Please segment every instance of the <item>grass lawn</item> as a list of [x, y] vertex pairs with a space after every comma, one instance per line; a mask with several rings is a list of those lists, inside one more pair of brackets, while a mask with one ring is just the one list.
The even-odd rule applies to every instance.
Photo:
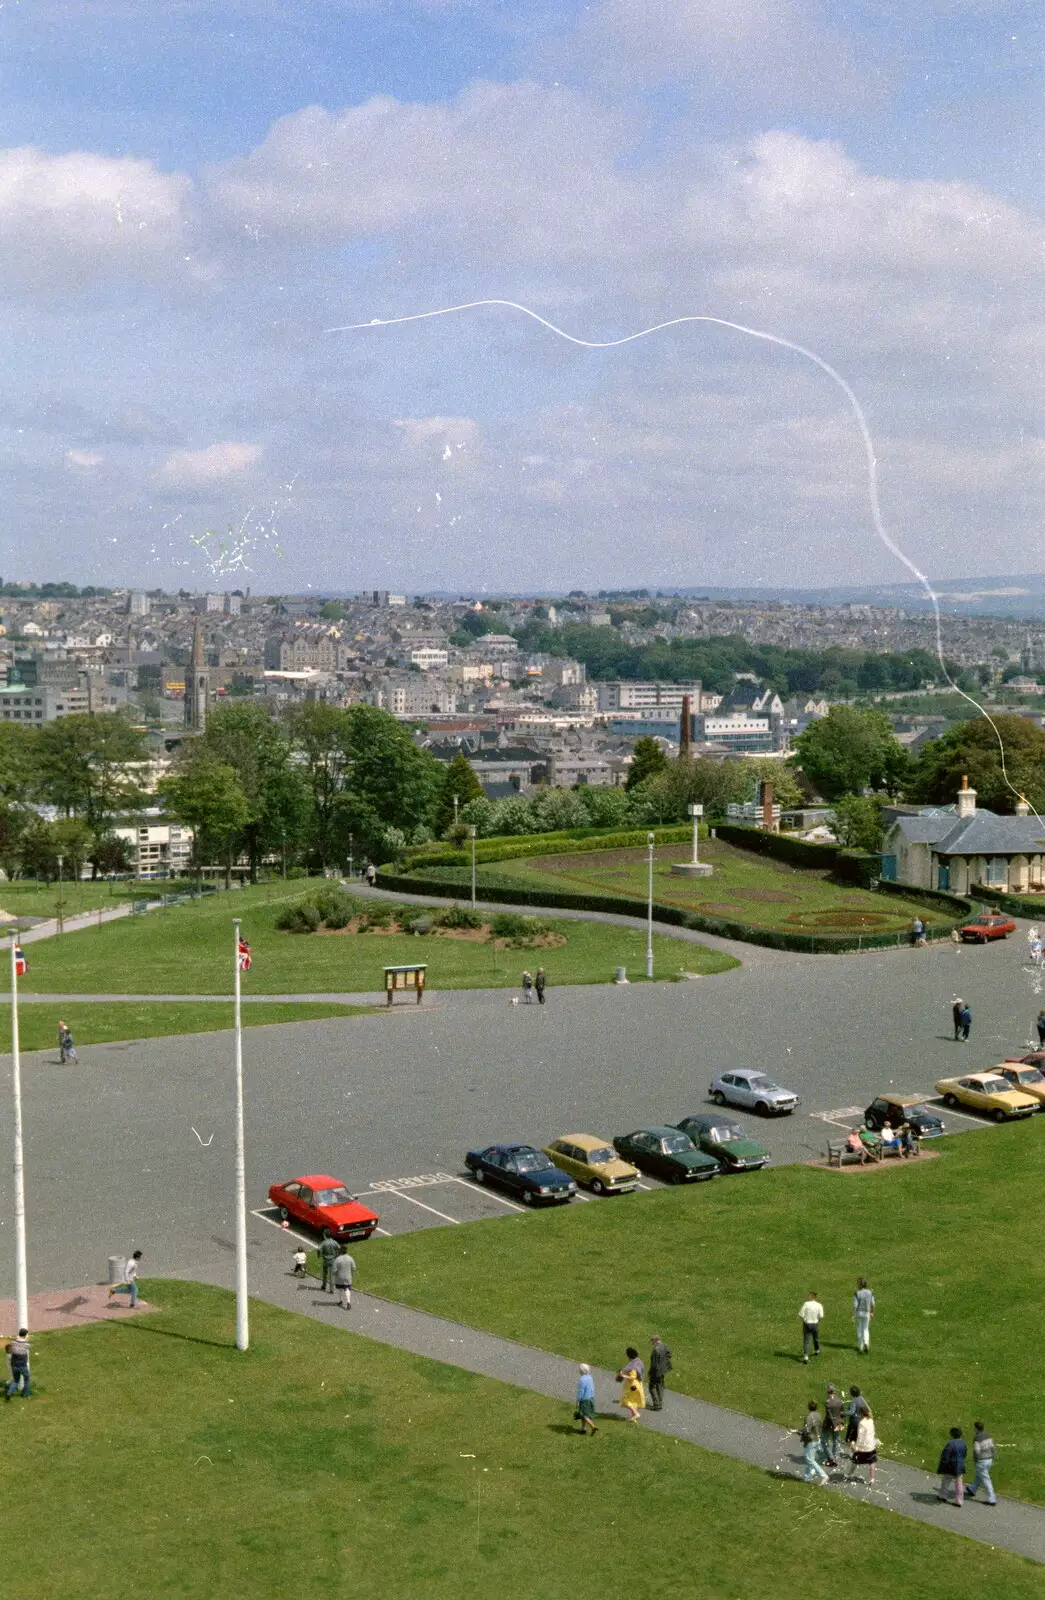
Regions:
[[[56, 1033], [59, 1015], [70, 1027], [76, 1046], [172, 1035], [193, 1034], [233, 1028], [233, 1005], [216, 1002], [190, 1003], [123, 1002], [102, 1004], [20, 1005], [19, 1012], [20, 1047], [24, 1052], [53, 1048], [57, 1059]], [[253, 1003], [242, 1006], [244, 1028], [370, 1013], [373, 1008], [318, 1002], [314, 1003]], [[10, 1005], [0, 1005], [0, 1054], [10, 1051]]]
[[[763, 927], [802, 933], [898, 932], [909, 927], [916, 910], [928, 924], [954, 921], [937, 907], [918, 903], [917, 896], [899, 898], [834, 884], [827, 876], [737, 848], [717, 839], [701, 841], [701, 858], [715, 867], [711, 878], [688, 879], [671, 875], [671, 863], [688, 859], [688, 850], [677, 844], [657, 847], [654, 852], [654, 897], [657, 902]], [[498, 887], [523, 885], [577, 893], [621, 895], [645, 902], [647, 894], [647, 854], [639, 848], [503, 860], [477, 869], [477, 886], [492, 898]], [[452, 877], [454, 869], [435, 867], [417, 877]]]
[[3, 1409], [8, 1458], [17, 1465], [0, 1530], [0, 1557], [6, 1592], [27, 1600], [105, 1600], [121, 1591], [187, 1600], [250, 1596], [255, 1600], [475, 1600], [515, 1592], [539, 1600], [599, 1600], [623, 1590], [650, 1600], [750, 1600], [795, 1593], [809, 1600], [833, 1600], [850, 1580], [868, 1600], [1003, 1595], [1019, 1600], [1043, 1594], [1042, 1569], [1015, 1557], [789, 1481], [613, 1421], [593, 1440], [572, 1434], [571, 1407], [362, 1340], [349, 1333], [255, 1303], [249, 1354], [231, 1349], [232, 1296], [196, 1285], [154, 1281], [144, 1287], [164, 1310], [132, 1321], [42, 1335], [35, 1342], [33, 1399]]
[[[768, 1420], [790, 1425], [826, 1381], [864, 1386], [876, 1416], [884, 1454], [932, 1470], [950, 1425], [985, 1421], [1000, 1445], [996, 1479], [1000, 1492], [1045, 1503], [1045, 1413], [1031, 1398], [1037, 1382], [1010, 1353], [1026, 1348], [1031, 1375], [1045, 1284], [1040, 1218], [1045, 1116], [1026, 1123], [934, 1142], [941, 1156], [903, 1167], [838, 1173], [797, 1166], [719, 1179], [694, 1190], [664, 1190], [526, 1216], [396, 1237], [368, 1252], [366, 1286], [381, 1294], [582, 1360], [617, 1366], [627, 1343], [642, 1348], [657, 1331], [673, 1350], [675, 1387]], [[823, 1354], [810, 1369], [801, 1365], [798, 1307], [814, 1289], [826, 1308]], [[867, 1276], [878, 1300], [869, 1357], [855, 1354], [850, 1301], [858, 1276]]]
[[[107, 881], [73, 880], [65, 879], [61, 885], [61, 898], [66, 919], [84, 911], [113, 908], [125, 900], [158, 896], [171, 886], [151, 881], [121, 880], [110, 886]], [[57, 883], [18, 879], [0, 883], [0, 909], [14, 917], [52, 917], [56, 915], [59, 887]]]
[[[566, 921], [554, 925], [568, 942], [549, 950], [507, 949], [439, 936], [330, 933], [294, 934], [277, 930], [274, 921], [286, 902], [305, 898], [308, 885], [280, 883], [159, 910], [138, 918], [128, 918], [28, 946], [29, 971], [23, 982], [27, 991], [77, 993], [141, 992], [170, 994], [227, 992], [231, 984], [232, 916], [240, 917], [252, 950], [253, 968], [244, 976], [244, 990], [261, 994], [381, 991], [384, 965], [427, 962], [427, 982], [432, 989], [515, 986], [524, 967], [546, 966], [550, 986], [613, 981], [616, 967], [624, 964], [633, 978], [644, 971], [645, 933], [604, 924]], [[680, 969], [715, 974], [737, 965], [732, 958], [703, 947], [654, 934], [654, 977], [673, 978]]]

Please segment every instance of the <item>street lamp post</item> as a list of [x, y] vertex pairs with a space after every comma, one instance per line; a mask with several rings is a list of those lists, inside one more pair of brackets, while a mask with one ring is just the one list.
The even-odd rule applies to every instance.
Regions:
[[27, 1260], [25, 1209], [24, 1163], [18, 1006], [18, 932], [12, 930], [10, 948], [11, 996], [13, 1123], [14, 1142], [13, 1163], [14, 1196], [16, 1329], [28, 1327]]
[[697, 866], [699, 862], [698, 857], [698, 837], [699, 821], [703, 814], [703, 805], [699, 803], [692, 803], [687, 807], [692, 820], [693, 831], [692, 850], [692, 865]]
[[469, 835], [471, 843], [471, 904], [474, 909], [476, 902], [476, 841], [477, 829], [475, 825], [469, 825]]
[[648, 880], [647, 925], [646, 974], [647, 979], [653, 979], [653, 859], [655, 836], [653, 832], [649, 832], [647, 836], [648, 850]]
[[241, 997], [241, 974], [243, 958], [241, 951], [240, 920], [234, 918], [234, 1048], [235, 1070], [235, 1231], [236, 1253], [236, 1347], [245, 1352], [249, 1346], [246, 1200]]
[[64, 932], [63, 868], [64, 856], [60, 853], [57, 858], [58, 868], [58, 894], [56, 908], [56, 931], [59, 936]]
[[349, 838], [348, 867], [348, 877], [351, 882], [353, 874], [353, 858], [354, 836], [351, 832]]
[[456, 828], [458, 822], [459, 804], [459, 796], [455, 794], [453, 795], [454, 817], [454, 824]]

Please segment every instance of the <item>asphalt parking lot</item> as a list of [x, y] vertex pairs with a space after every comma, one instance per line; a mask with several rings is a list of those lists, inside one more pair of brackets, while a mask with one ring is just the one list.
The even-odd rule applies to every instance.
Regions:
[[[547, 1006], [511, 1006], [504, 991], [436, 993], [422, 1009], [409, 1004], [375, 1015], [250, 1030], [244, 1037], [250, 1250], [269, 1256], [288, 1246], [264, 1215], [268, 1184], [311, 1171], [330, 1171], [377, 1210], [385, 1234], [514, 1215], [519, 1203], [468, 1181], [462, 1163], [465, 1150], [505, 1139], [545, 1143], [568, 1132], [590, 1131], [606, 1137], [706, 1110], [710, 1078], [731, 1065], [760, 1066], [802, 1097], [795, 1116], [767, 1121], [739, 1111], [736, 1118], [770, 1150], [774, 1163], [814, 1160], [884, 1088], [931, 1094], [936, 1078], [988, 1066], [1029, 1046], [1042, 996], [1042, 975], [1026, 967], [1023, 931], [1002, 945], [956, 950], [946, 946], [845, 957], [761, 959], [756, 949], [741, 970], [694, 982], [550, 990]], [[177, 1273], [232, 1283], [232, 1049], [227, 1033], [83, 1048], [79, 1069], [58, 1069], [52, 1051], [24, 1058], [27, 1200], [32, 1290], [68, 1287], [102, 1277], [108, 1255], [142, 1247], [146, 1272]], [[0, 1171], [0, 1267], [10, 1280], [12, 1255], [9, 1161]], [[956, 988], [973, 1007], [972, 1040], [954, 1043], [949, 1011]], [[943, 1112], [950, 1131], [991, 1131], [971, 1113]], [[10, 1097], [1, 1095], [0, 1138], [10, 1140]], [[572, 1203], [634, 1205], [642, 1196], [596, 1200], [586, 1195]], [[717, 1184], [761, 1181], [752, 1174], [715, 1180]], [[360, 1249], [380, 1249], [380, 1235]]]

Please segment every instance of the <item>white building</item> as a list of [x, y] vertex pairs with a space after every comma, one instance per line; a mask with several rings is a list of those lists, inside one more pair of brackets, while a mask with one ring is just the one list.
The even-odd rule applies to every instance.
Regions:
[[1029, 804], [1021, 798], [1013, 817], [977, 809], [975, 792], [963, 777], [955, 806], [926, 809], [918, 814], [899, 816], [884, 833], [882, 877], [915, 887], [947, 891], [965, 897], [979, 884], [1012, 893], [1045, 892], [1045, 843], [1039, 818], [1030, 815]]
[[138, 877], [165, 877], [185, 874], [189, 867], [194, 835], [192, 829], [182, 824], [162, 822], [147, 822], [140, 825], [118, 825], [110, 831], [128, 843], [131, 852], [132, 869]]
[[686, 683], [611, 681], [597, 683], [599, 711], [610, 713], [659, 711], [665, 713], [665, 719], [681, 716], [683, 696], [689, 695], [691, 713], [698, 714], [709, 708], [699, 680]]
[[439, 668], [445, 668], [450, 660], [448, 650], [426, 645], [410, 650], [409, 660], [411, 664], [417, 666], [424, 672]]
[[128, 597], [127, 609], [129, 614], [135, 616], [145, 616], [150, 615], [151, 603], [149, 595], [141, 591], [131, 591]]

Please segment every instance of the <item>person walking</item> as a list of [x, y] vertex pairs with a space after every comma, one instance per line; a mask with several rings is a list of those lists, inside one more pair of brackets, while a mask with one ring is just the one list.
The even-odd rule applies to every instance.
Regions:
[[968, 1498], [974, 1498], [982, 1487], [986, 1497], [984, 1503], [989, 1506], [996, 1506], [996, 1496], [992, 1481], [991, 1470], [995, 1457], [995, 1447], [993, 1439], [986, 1431], [983, 1422], [974, 1422], [973, 1458], [975, 1471], [973, 1484], [967, 1492]]
[[1045, 1007], [1038, 1014], [1036, 1020], [1036, 1025], [1038, 1036], [1039, 1048], [1045, 1049]]
[[961, 1038], [962, 1042], [968, 1041], [970, 1034], [972, 1018], [971, 1009], [966, 1002], [962, 1008], [960, 1017], [961, 1029]]
[[534, 987], [539, 1004], [545, 1005], [545, 993], [547, 981], [543, 967], [538, 967], [534, 980]]
[[532, 1002], [533, 984], [533, 978], [528, 970], [524, 970], [521, 981], [524, 1001], [528, 1004]]
[[340, 1292], [342, 1306], [346, 1311], [351, 1309], [351, 1293], [356, 1264], [354, 1259], [347, 1251], [347, 1246], [341, 1245], [338, 1254], [333, 1263], [333, 1283]]
[[912, 922], [911, 936], [913, 946], [924, 946], [926, 942], [925, 937], [925, 924], [919, 916], [915, 916]]
[[952, 1016], [954, 1032], [954, 1040], [959, 1041], [961, 1037], [962, 1013], [965, 1003], [961, 997], [955, 996], [952, 1005]]
[[821, 1432], [821, 1446], [823, 1457], [829, 1467], [835, 1470], [839, 1464], [839, 1450], [845, 1425], [845, 1408], [844, 1403], [834, 1384], [830, 1383], [826, 1387], [826, 1394]]
[[293, 1253], [292, 1257], [293, 1267], [293, 1276], [300, 1278], [306, 1277], [307, 1260], [307, 1253], [303, 1245], [299, 1244]]
[[807, 1412], [799, 1432], [803, 1447], [803, 1480], [807, 1482], [815, 1482], [821, 1485], [829, 1483], [829, 1475], [824, 1469], [821, 1463], [821, 1443], [822, 1421], [818, 1403], [815, 1399], [809, 1399], [807, 1406]]
[[936, 1498], [940, 1501], [962, 1507], [964, 1497], [964, 1477], [967, 1452], [967, 1445], [960, 1427], [951, 1427], [949, 1438], [942, 1450], [937, 1469], [940, 1477], [940, 1482]]
[[331, 1235], [326, 1229], [318, 1250], [322, 1271], [321, 1290], [334, 1294], [333, 1266], [341, 1252], [341, 1247]]
[[5, 1396], [7, 1400], [20, 1391], [23, 1398], [31, 1398], [30, 1346], [27, 1328], [20, 1328], [16, 1338], [9, 1342], [5, 1348], [8, 1356], [11, 1376], [6, 1386]]
[[[877, 1452], [878, 1440], [872, 1415], [869, 1406], [858, 1421], [851, 1459], [854, 1467], [864, 1465], [868, 1467], [868, 1485], [873, 1486], [876, 1480]], [[852, 1471], [849, 1475], [849, 1481], [860, 1481]]]
[[815, 1291], [811, 1291], [799, 1311], [799, 1315], [803, 1328], [803, 1363], [808, 1363], [810, 1347], [816, 1356], [820, 1355], [819, 1326], [825, 1315], [824, 1307], [817, 1298]]
[[135, 1309], [139, 1302], [138, 1283], [140, 1264], [143, 1252], [137, 1249], [124, 1263], [122, 1282], [109, 1288], [109, 1299], [116, 1295], [125, 1293], [129, 1295], [129, 1309]]
[[626, 1351], [627, 1362], [616, 1375], [622, 1386], [619, 1403], [629, 1414], [629, 1421], [638, 1422], [640, 1410], [645, 1408], [646, 1402], [644, 1390], [645, 1366], [636, 1349], [628, 1347]]
[[63, 1020], [59, 1020], [57, 1035], [60, 1058], [60, 1064], [77, 1063], [78, 1059], [74, 1044], [73, 1037], [67, 1023]]
[[663, 1409], [664, 1390], [665, 1377], [672, 1367], [671, 1352], [658, 1335], [652, 1335], [651, 1340], [651, 1349], [648, 1370], [648, 1409], [659, 1410]]
[[581, 1363], [579, 1369], [576, 1398], [575, 1417], [580, 1423], [579, 1431], [582, 1435], [587, 1433], [593, 1436], [598, 1430], [594, 1420], [596, 1414], [594, 1381], [588, 1364]]
[[856, 1327], [857, 1348], [859, 1353], [869, 1353], [870, 1323], [875, 1314], [875, 1297], [865, 1278], [860, 1278], [853, 1299], [853, 1317]]
[[850, 1399], [845, 1407], [846, 1422], [845, 1443], [855, 1448], [860, 1420], [865, 1416], [870, 1415], [870, 1408], [859, 1387], [854, 1385], [849, 1390]]

